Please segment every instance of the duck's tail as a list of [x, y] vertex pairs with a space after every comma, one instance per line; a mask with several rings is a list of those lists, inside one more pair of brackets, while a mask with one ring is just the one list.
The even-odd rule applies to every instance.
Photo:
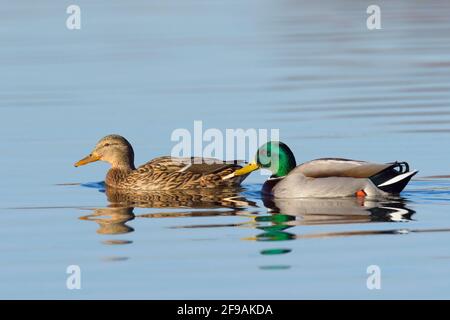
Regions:
[[393, 194], [397, 194], [401, 192], [406, 186], [414, 175], [415, 175], [419, 172], [416, 170], [410, 172], [408, 163], [404, 162], [395, 162], [390, 166], [378, 173], [369, 178], [379, 189], [385, 192]]

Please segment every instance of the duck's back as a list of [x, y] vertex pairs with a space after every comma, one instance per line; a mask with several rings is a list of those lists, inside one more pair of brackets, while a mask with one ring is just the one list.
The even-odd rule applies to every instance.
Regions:
[[179, 158], [166, 156], [154, 159], [142, 165], [135, 170], [128, 173], [126, 177], [117, 183], [116, 187], [124, 189], [135, 190], [146, 190], [150, 191], [155, 190], [172, 190], [200, 188], [211, 188], [234, 187], [239, 186], [241, 182], [245, 179], [247, 175], [225, 179], [224, 178], [240, 168], [239, 161], [222, 161], [217, 159], [196, 157], [188, 158]]
[[292, 172], [299, 172], [308, 177], [316, 178], [329, 177], [341, 177], [364, 178], [368, 178], [392, 166], [392, 163], [384, 164], [366, 162], [365, 161], [337, 158], [322, 158], [320, 159], [312, 160], [304, 163], [296, 167]]

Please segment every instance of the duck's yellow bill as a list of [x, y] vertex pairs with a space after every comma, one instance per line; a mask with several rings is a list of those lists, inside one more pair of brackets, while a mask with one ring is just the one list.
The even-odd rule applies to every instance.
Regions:
[[94, 162], [100, 160], [100, 157], [95, 155], [93, 155], [91, 154], [75, 163], [74, 166], [77, 167], [88, 164], [89, 163]]
[[253, 162], [242, 168], [235, 171], [234, 174], [236, 176], [238, 176], [250, 173], [256, 170], [260, 169], [260, 165], [256, 163]]

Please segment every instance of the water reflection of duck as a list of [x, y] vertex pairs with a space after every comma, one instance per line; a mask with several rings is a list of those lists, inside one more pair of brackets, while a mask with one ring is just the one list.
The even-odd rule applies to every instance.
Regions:
[[132, 207], [107, 207], [105, 208], [98, 208], [94, 209], [92, 214], [80, 217], [81, 220], [93, 221], [99, 224], [99, 228], [96, 233], [103, 234], [122, 234], [132, 232], [135, 230], [126, 224], [129, 221], [135, 218]]
[[241, 189], [223, 189], [219, 190], [211, 189], [184, 190], [174, 191], [158, 191], [138, 192], [113, 188], [106, 186], [105, 192], [110, 203], [117, 205], [123, 205], [131, 207], [158, 208], [207, 208], [211, 209], [216, 208], [235, 208], [251, 206], [256, 206], [256, 203], [248, 200], [240, 194]]
[[415, 211], [407, 208], [405, 200], [401, 198], [391, 199], [332, 198], [327, 199], [323, 198], [319, 199], [279, 199], [271, 197], [264, 197], [263, 202], [271, 214], [279, 214], [288, 215], [295, 218], [293, 222], [286, 222], [291, 225], [320, 224], [354, 223], [383, 221], [387, 222], [404, 221], [410, 220]]
[[[80, 217], [81, 220], [91, 221], [95, 222], [100, 226], [96, 233], [103, 234], [122, 234], [132, 232], [135, 230], [126, 224], [127, 222], [137, 218], [151, 218], [155, 219], [166, 218], [181, 218], [204, 217], [233, 216], [251, 216], [253, 213], [243, 210], [235, 209], [221, 210], [214, 209], [210, 210], [205, 210], [201, 208], [194, 208], [190, 210], [185, 210], [185, 207], [179, 208], [184, 210], [176, 210], [172, 207], [170, 211], [146, 213], [136, 215], [133, 213], [134, 209], [133, 207], [107, 207], [94, 209], [92, 214]], [[178, 226], [172, 228], [178, 228], [219, 227], [228, 226], [230, 227], [243, 225], [243, 223], [231, 223], [226, 225], [220, 224], [215, 224], [184, 226]], [[108, 241], [109, 245], [112, 241]], [[245, 223], [252, 223], [251, 221]]]
[[380, 234], [384, 234], [383, 231], [370, 231], [333, 232], [304, 234], [300, 235], [287, 231], [296, 226], [320, 225], [325, 224], [336, 225], [334, 224], [370, 223], [380, 221], [387, 222], [406, 221], [410, 220], [415, 211], [407, 208], [403, 199], [370, 200], [357, 198], [303, 199], [279, 199], [271, 197], [263, 197], [263, 203], [268, 209], [268, 215], [255, 216], [254, 219], [257, 224], [255, 227], [263, 232], [254, 236], [246, 238], [243, 240], [262, 241], [282, 241], [299, 239], [361, 235]]
[[105, 161], [111, 164], [111, 168], [108, 172], [105, 181], [106, 185], [117, 188], [128, 190], [174, 190], [200, 188], [209, 188], [238, 187], [247, 175], [233, 177], [228, 179], [222, 179], [241, 167], [236, 160], [227, 162], [216, 159], [208, 158], [179, 158], [167, 156], [156, 158], [135, 169], [134, 160], [134, 152], [130, 143], [124, 137], [117, 135], [109, 135], [99, 140], [91, 154], [75, 163], [76, 167], [100, 160]]
[[[120, 234], [134, 231], [134, 229], [126, 225], [127, 222], [135, 218], [163, 218], [220, 216], [243, 215], [247, 214], [244, 208], [251, 207], [255, 207], [256, 203], [248, 200], [239, 194], [239, 190], [234, 189], [212, 190], [184, 190], [176, 192], [140, 192], [120, 190], [106, 186], [105, 192], [110, 203], [109, 207], [93, 209], [93, 213], [79, 219], [97, 222], [100, 226], [96, 233], [105, 234]], [[135, 207], [158, 209], [164, 208], [169, 210], [135, 215], [133, 212]]]
[[326, 197], [371, 196], [383, 196], [400, 193], [417, 171], [409, 171], [409, 165], [405, 162], [397, 162], [382, 164], [345, 159], [326, 158], [309, 161], [297, 166], [294, 155], [286, 144], [272, 141], [267, 143], [260, 147], [257, 153], [255, 162], [251, 163], [245, 167], [234, 172], [230, 177], [244, 175], [261, 168], [265, 168], [271, 171], [273, 175], [263, 186], [262, 192], [280, 198], [319, 197]]

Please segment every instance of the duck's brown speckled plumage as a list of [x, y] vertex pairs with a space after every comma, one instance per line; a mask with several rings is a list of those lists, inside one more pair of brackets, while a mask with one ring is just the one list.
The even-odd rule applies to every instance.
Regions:
[[[223, 162], [217, 170], [217, 164], [210, 164], [206, 163], [198, 164], [195, 163], [195, 158], [189, 159], [182, 158], [160, 157], [153, 160], [133, 170], [125, 168], [112, 168], [108, 171], [105, 182], [109, 186], [123, 189], [146, 190], [166, 190], [202, 188], [211, 188], [239, 186], [243, 179], [238, 179], [234, 178], [225, 180], [221, 179], [242, 166]], [[203, 172], [197, 171], [199, 166], [203, 166]]]
[[87, 157], [76, 163], [76, 166], [99, 160], [105, 161], [110, 163], [112, 167], [108, 172], [105, 181], [106, 185], [114, 188], [139, 191], [192, 189], [199, 188], [221, 188], [238, 187], [247, 176], [237, 176], [226, 179], [223, 178], [231, 174], [236, 170], [241, 168], [237, 161], [227, 162], [209, 158], [177, 158], [168, 156], [156, 158], [145, 164], [135, 169], [134, 164], [134, 153], [130, 143], [123, 137], [116, 135], [109, 135], [100, 140], [97, 144], [93, 152]]

